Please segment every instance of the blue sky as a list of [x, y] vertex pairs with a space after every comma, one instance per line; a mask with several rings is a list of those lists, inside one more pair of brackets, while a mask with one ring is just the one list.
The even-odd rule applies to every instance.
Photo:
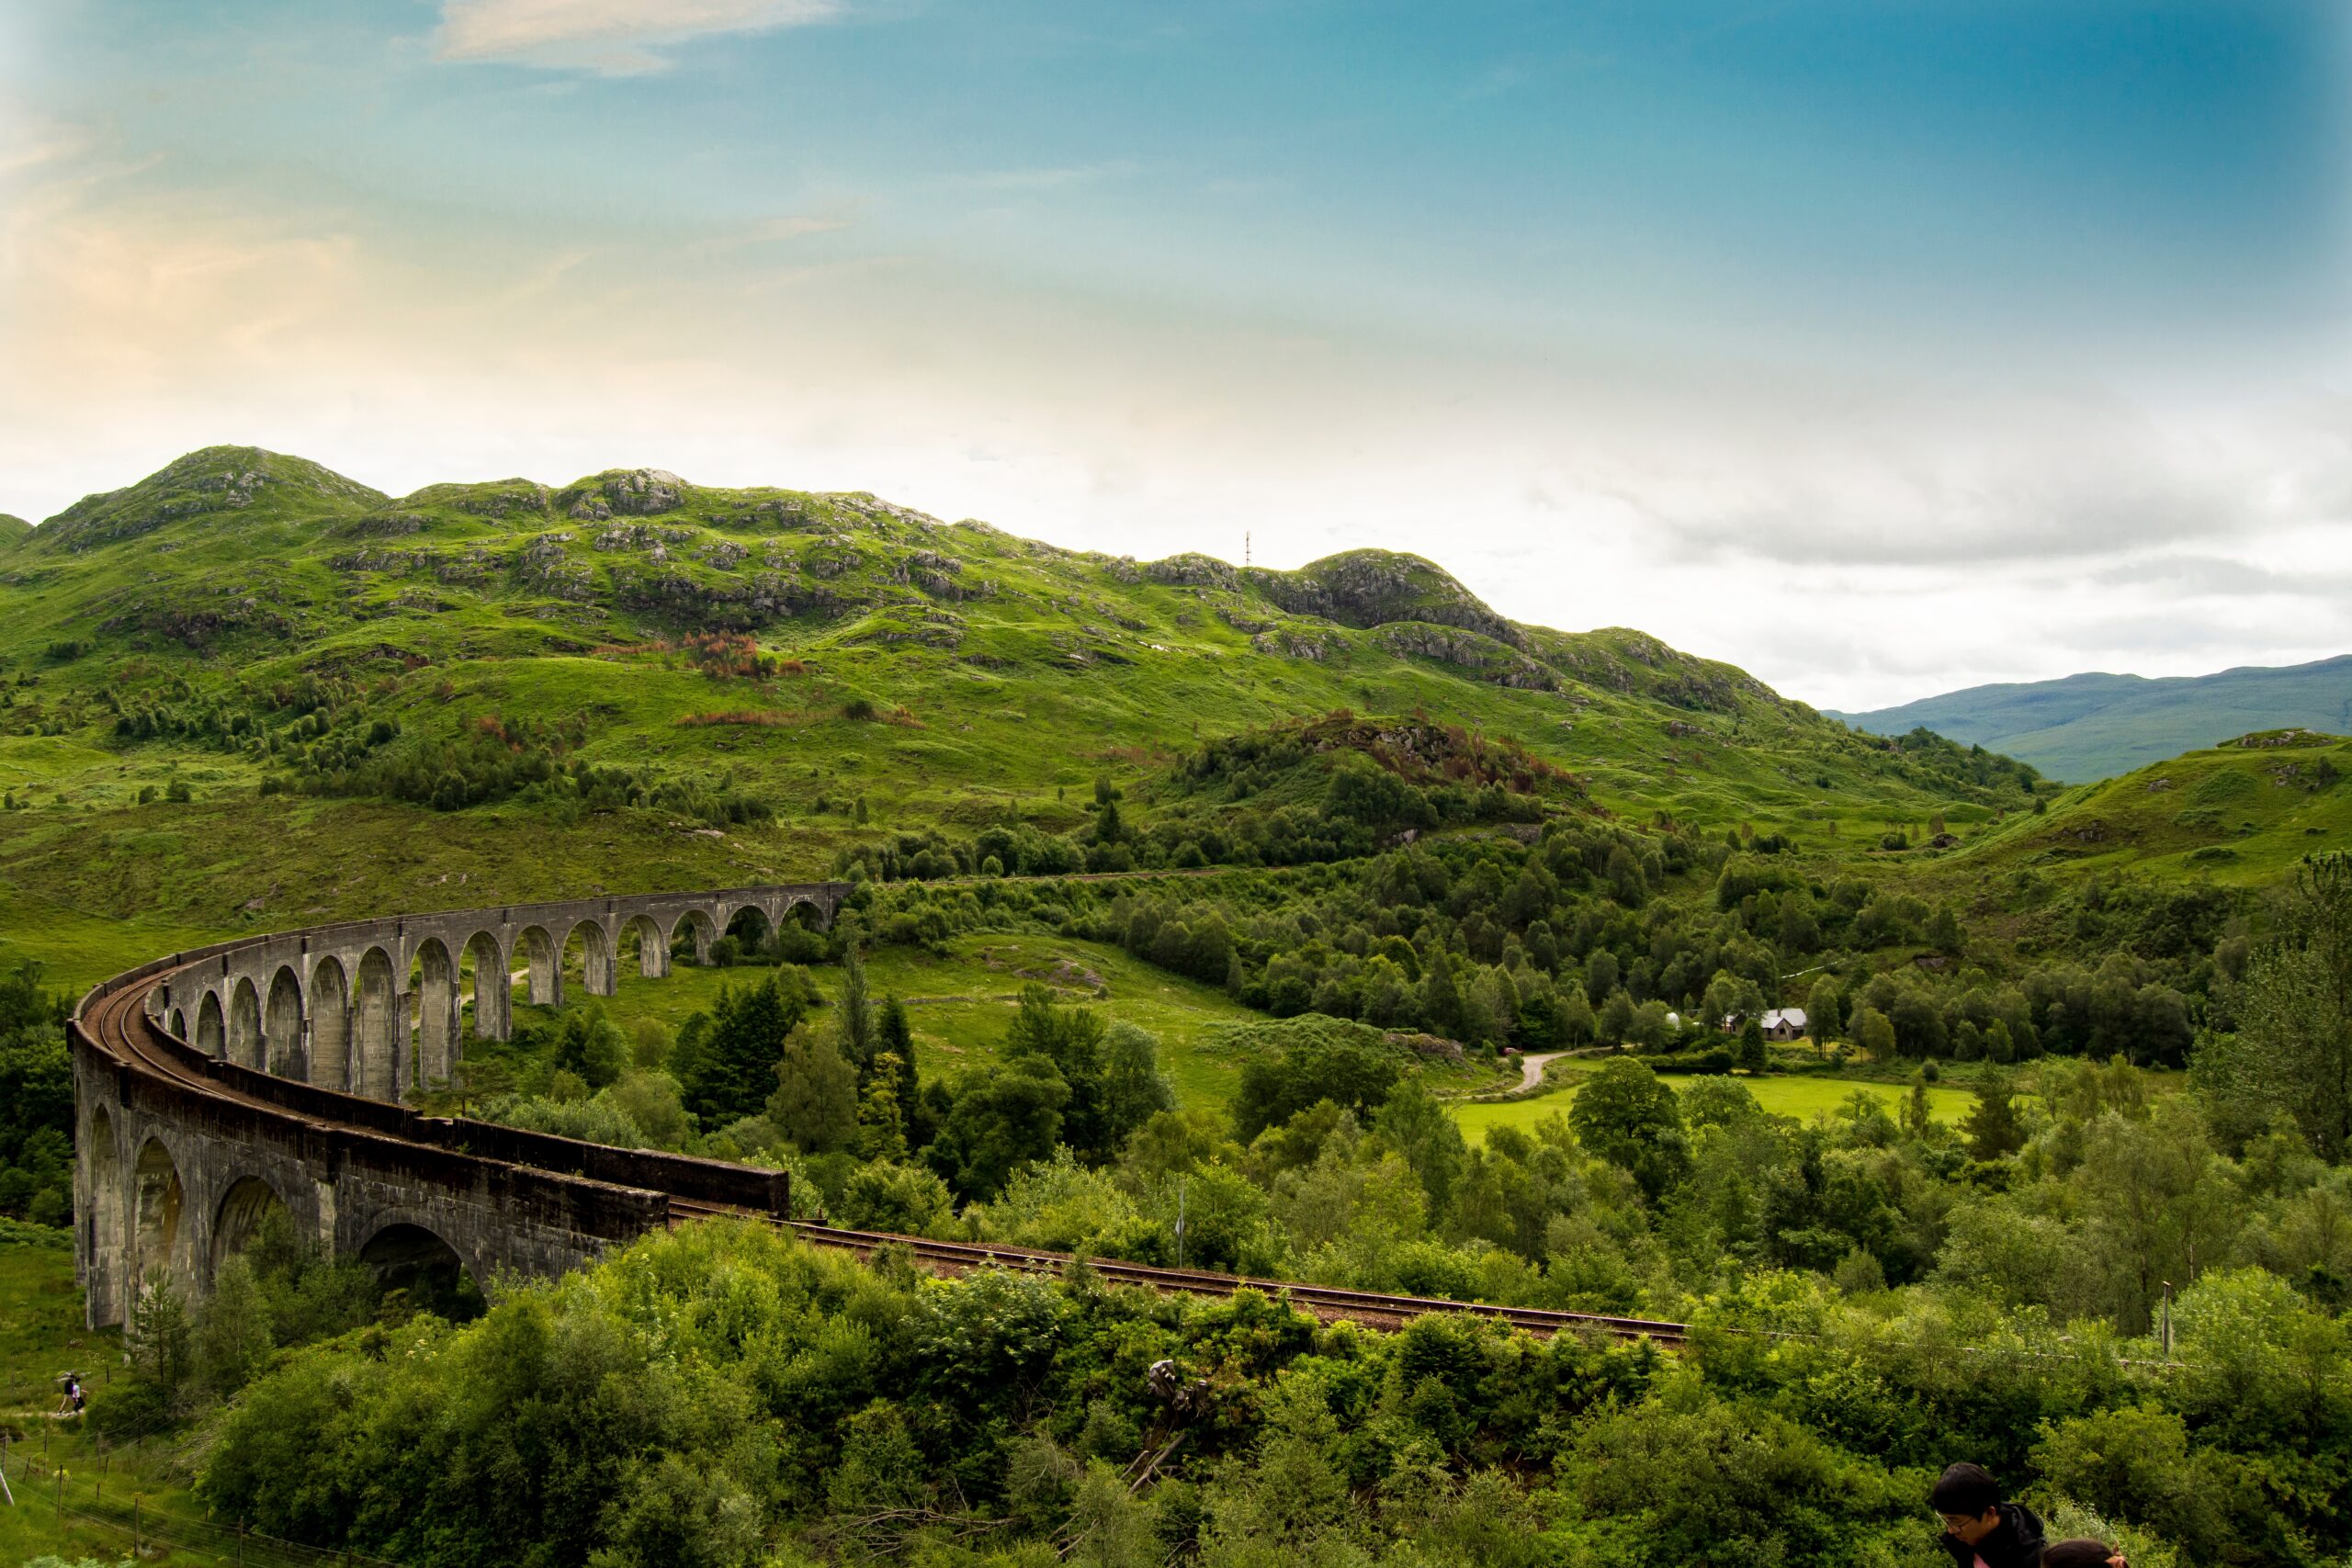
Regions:
[[[215, 439], [300, 450], [393, 491], [437, 479], [657, 462], [707, 481], [854, 486], [1069, 544], [1148, 554], [1194, 547], [1291, 564], [1357, 542], [1420, 549], [1520, 617], [1565, 626], [1634, 624], [1836, 706], [2097, 666], [2168, 672], [2339, 652], [2352, 644], [2346, 347], [2346, 40], [2338, 6], [1920, 0], [1411, 6], [1210, 1], [1181, 6], [868, 0], [501, 0], [319, 5], [0, 0], [0, 508], [37, 517]], [[1736, 607], [1793, 594], [1844, 606], [1802, 637]]]

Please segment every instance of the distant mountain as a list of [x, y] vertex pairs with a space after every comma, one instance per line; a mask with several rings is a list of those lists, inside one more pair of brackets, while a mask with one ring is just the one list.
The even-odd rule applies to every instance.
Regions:
[[2074, 783], [2106, 778], [2253, 731], [2300, 728], [2336, 734], [2352, 732], [2352, 654], [2292, 667], [2241, 667], [2201, 677], [2153, 678], [2091, 672], [2042, 682], [1983, 685], [1868, 713], [1830, 715], [1871, 733], [1897, 736], [1917, 727], [2026, 761], [2047, 774]]
[[5, 547], [30, 535], [33, 531], [32, 525], [21, 518], [11, 514], [0, 513], [0, 547]]

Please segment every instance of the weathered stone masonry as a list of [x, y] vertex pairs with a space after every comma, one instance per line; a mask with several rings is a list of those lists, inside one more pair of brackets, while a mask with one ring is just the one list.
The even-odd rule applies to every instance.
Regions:
[[458, 1119], [420, 1116], [398, 1103], [421, 1083], [447, 1080], [461, 1053], [461, 962], [472, 957], [476, 1033], [503, 1039], [512, 1028], [510, 970], [525, 968], [532, 1002], [560, 1003], [566, 946], [580, 940], [587, 991], [613, 995], [624, 942], [636, 940], [641, 975], [667, 975], [672, 941], [688, 935], [700, 956], [744, 909], [771, 931], [801, 907], [828, 925], [848, 887], [823, 884], [626, 897], [397, 917], [278, 933], [170, 956], [102, 984], [81, 1000], [71, 1026], [77, 1111], [77, 1261], [92, 1327], [121, 1321], [141, 1281], [162, 1272], [193, 1296], [207, 1292], [220, 1259], [242, 1248], [274, 1209], [334, 1254], [368, 1256], [423, 1239], [446, 1246], [479, 1282], [503, 1271], [542, 1276], [573, 1267], [670, 1219], [673, 1201], [783, 1212], [787, 1195], [781, 1175], [713, 1161], [610, 1148]]

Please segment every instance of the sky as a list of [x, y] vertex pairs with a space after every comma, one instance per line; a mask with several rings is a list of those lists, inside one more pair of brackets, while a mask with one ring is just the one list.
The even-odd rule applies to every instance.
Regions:
[[429, 482], [662, 466], [699, 482], [870, 491], [944, 517], [1143, 558], [1192, 549], [1288, 567], [1358, 545], [1425, 554], [1510, 616], [1564, 628], [1634, 626], [1821, 706], [1859, 711], [1974, 683], [2103, 670], [2179, 675], [2352, 652], [2352, 46], [2336, 0], [1555, 0], [1551, 3], [1133, 0], [0, 0], [0, 510], [38, 520], [206, 444], [250, 444], [308, 457], [396, 495]]

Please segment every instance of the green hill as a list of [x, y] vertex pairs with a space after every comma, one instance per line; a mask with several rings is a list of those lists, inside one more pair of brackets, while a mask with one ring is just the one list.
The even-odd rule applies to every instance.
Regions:
[[2132, 675], [2079, 674], [2051, 682], [1978, 686], [1869, 713], [1836, 716], [1871, 733], [1894, 736], [1920, 726], [1966, 744], [1978, 744], [2027, 761], [2054, 777], [2080, 781], [2109, 777], [2252, 730], [2297, 728], [2352, 732], [2352, 654], [2293, 667], [2242, 667], [2201, 677], [2149, 679]]
[[2222, 884], [2259, 885], [2277, 880], [2310, 852], [2352, 844], [2352, 794], [2341, 783], [2352, 770], [2352, 740], [2307, 729], [2256, 731], [2221, 747], [2197, 750], [2065, 793], [2041, 815], [2017, 815], [1971, 846], [1968, 863], [2029, 865], [2196, 878]]
[[[309, 462], [245, 447], [213, 447], [49, 519], [0, 564], [0, 783], [21, 807], [0, 834], [0, 876], [74, 908], [204, 923], [349, 912], [390, 897], [520, 897], [558, 888], [823, 871], [843, 848], [896, 828], [1012, 821], [1067, 830], [1098, 774], [1144, 784], [1208, 739], [1336, 710], [1425, 718], [1512, 744], [1573, 779], [1577, 810], [1856, 846], [1938, 818], [1964, 832], [2032, 799], [2031, 771], [1942, 743], [1859, 737], [1745, 674], [1621, 628], [1575, 634], [1511, 623], [1426, 559], [1357, 549], [1290, 571], [1243, 570], [1195, 554], [1149, 563], [1035, 543], [978, 522], [945, 523], [865, 494], [704, 488], [658, 469], [614, 469], [558, 488], [522, 479], [430, 486], [398, 500]], [[316, 844], [345, 845], [320, 875]]]
[[30, 536], [33, 531], [32, 525], [12, 514], [0, 513], [0, 551], [5, 551]]

